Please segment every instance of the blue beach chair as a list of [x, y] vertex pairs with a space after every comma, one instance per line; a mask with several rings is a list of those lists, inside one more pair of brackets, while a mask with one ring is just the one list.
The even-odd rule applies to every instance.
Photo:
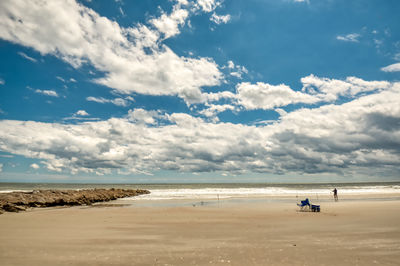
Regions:
[[311, 205], [308, 198], [307, 198], [304, 200], [300, 202], [302, 203], [298, 204], [297, 204], [300, 208], [301, 211], [310, 210]]

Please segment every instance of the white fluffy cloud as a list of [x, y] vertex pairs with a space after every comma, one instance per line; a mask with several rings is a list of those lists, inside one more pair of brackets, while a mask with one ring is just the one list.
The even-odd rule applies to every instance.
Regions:
[[358, 40], [361, 36], [360, 34], [354, 33], [350, 33], [352, 34], [343, 35], [339, 35], [335, 38], [338, 40], [348, 42], [359, 42], [359, 40]]
[[218, 101], [222, 99], [235, 99], [236, 97], [237, 96], [233, 93], [229, 91], [220, 91], [222, 92], [210, 93], [203, 93], [202, 95], [204, 103], [205, 102], [211, 102]]
[[[176, 55], [171, 49], [161, 43], [162, 39], [179, 33], [178, 27], [184, 24], [189, 11], [182, 6], [182, 1], [178, 2], [171, 14], [162, 14], [160, 18], [156, 18], [149, 21], [151, 27], [142, 24], [129, 28], [122, 28], [117, 23], [99, 15], [94, 11], [73, 0], [59, 1], [39, 1], [5, 0], [0, 2], [0, 38], [35, 49], [42, 54], [52, 54], [78, 68], [83, 64], [90, 64], [98, 70], [105, 73], [103, 77], [98, 78], [94, 81], [126, 94], [135, 93], [154, 95], [176, 95], [184, 99], [188, 104], [198, 102], [201, 96], [201, 87], [219, 85], [223, 77], [216, 63], [208, 58], [189, 58]], [[212, 0], [199, 0], [197, 4], [198, 8], [208, 12], [214, 10], [218, 3]]]
[[225, 24], [229, 22], [231, 18], [231, 16], [229, 14], [225, 15], [218, 15], [215, 13], [214, 12], [210, 18], [210, 20], [217, 24], [217, 25], [221, 24]]
[[179, 26], [184, 25], [185, 22], [189, 15], [189, 13], [187, 10], [180, 8], [180, 5], [176, 5], [175, 7], [174, 5], [173, 11], [170, 15], [166, 14], [162, 14], [161, 17], [150, 20], [150, 23], [155, 26], [158, 30], [159, 32], [164, 34], [165, 38], [169, 38], [180, 33]]
[[34, 163], [29, 166], [34, 169], [39, 169], [40, 167], [38, 164]]
[[301, 81], [303, 83], [303, 87], [302, 91], [314, 95], [319, 98], [323, 101], [329, 102], [337, 100], [341, 96], [349, 97], [353, 97], [361, 93], [365, 93], [380, 90], [388, 89], [392, 85], [386, 81], [365, 81], [359, 78], [353, 77], [348, 77], [344, 80], [341, 80], [317, 77], [313, 75], [309, 75], [309, 76], [302, 78]]
[[141, 124], [141, 123], [148, 124], [152, 125], [157, 123], [157, 119], [161, 117], [157, 111], [148, 111], [141, 108], [136, 108], [138, 109], [129, 110], [127, 118], [130, 121]]
[[226, 69], [228, 70], [230, 75], [235, 77], [239, 79], [242, 79], [242, 77], [244, 74], [248, 74], [248, 70], [243, 66], [238, 65], [233, 62], [234, 61], [229, 60], [226, 65], [221, 68]]
[[280, 107], [296, 103], [306, 103], [311, 104], [319, 101], [319, 99], [311, 95], [296, 91], [294, 91], [289, 87], [283, 84], [276, 86], [260, 82], [256, 84], [252, 84], [245, 82], [237, 85], [237, 99], [239, 104], [245, 108], [250, 110], [255, 109], [272, 109], [276, 107]]
[[41, 90], [37, 89], [33, 92], [40, 94], [53, 97], [59, 97], [58, 93], [56, 91], [52, 90]]
[[387, 72], [400, 72], [400, 63], [394, 63], [396, 64], [392, 64], [388, 66], [381, 68], [382, 71]]
[[22, 52], [18, 52], [19, 55], [24, 58], [32, 62], [36, 63], [37, 61], [38, 60], [34, 58], [29, 56]]
[[90, 96], [85, 99], [88, 101], [90, 101], [104, 104], [105, 103], [111, 103], [118, 106], [125, 107], [129, 106], [131, 102], [132, 100], [133, 102], [133, 98], [129, 96], [125, 98], [121, 98], [107, 99], [103, 97], [96, 97]]
[[88, 121], [97, 121], [101, 119], [97, 118], [93, 118], [87, 117], [90, 115], [84, 110], [79, 110], [75, 113], [71, 115], [73, 116], [63, 118], [64, 121], [71, 120]]
[[[67, 124], [4, 120], [0, 122], [0, 149], [6, 152], [39, 159], [46, 168], [53, 171], [108, 173], [114, 169], [137, 173], [150, 172], [162, 169], [186, 172], [209, 172], [216, 171], [236, 173], [250, 172], [271, 173], [344, 173], [397, 175], [399, 170], [400, 148], [400, 83], [392, 84], [388, 89], [370, 94], [341, 105], [327, 105], [312, 109], [302, 109], [285, 114], [280, 120], [268, 125], [258, 127], [238, 124], [209, 122], [183, 113], [168, 114], [140, 109], [131, 110], [126, 118], [113, 118], [105, 121], [80, 123], [75, 125]], [[169, 121], [167, 123], [157, 123], [160, 119]]]
[[[217, 102], [223, 99], [230, 104], [228, 105], [242, 107], [248, 110], [262, 109], [267, 110], [286, 106], [292, 104], [304, 104], [331, 103], [337, 101], [340, 97], [344, 97], [349, 100], [360, 96], [361, 95], [386, 90], [392, 87], [392, 84], [386, 81], [366, 81], [356, 77], [348, 77], [344, 80], [331, 79], [318, 77], [311, 74], [300, 79], [303, 85], [301, 91], [296, 91], [284, 84], [276, 85], [260, 82], [253, 84], [246, 82], [239, 83], [236, 87], [236, 93], [228, 91], [223, 91], [215, 93], [202, 93], [202, 101], [209, 105], [212, 102]], [[217, 105], [213, 105], [212, 109], [208, 108], [199, 113], [208, 116], [212, 113], [216, 114], [218, 110], [228, 110], [221, 107], [217, 107]], [[239, 67], [229, 60], [227, 68], [235, 69]], [[233, 110], [236, 108], [229, 108], [228, 109]]]
[[196, 6], [201, 8], [203, 11], [207, 12], [211, 12], [217, 8], [221, 3], [223, 1], [213, 0], [197, 0], [197, 2]]
[[78, 110], [75, 114], [75, 115], [80, 116], [89, 116], [89, 114], [84, 110]]
[[229, 110], [233, 111], [238, 109], [238, 108], [232, 105], [226, 104], [221, 105], [209, 104], [206, 109], [201, 110], [199, 113], [207, 117], [214, 117], [219, 113]]
[[329, 169], [339, 172], [353, 171], [359, 168], [363, 168], [375, 173], [382, 170], [398, 171], [400, 155], [400, 143], [398, 138], [400, 134], [400, 107], [397, 103], [400, 99], [400, 83], [396, 83], [388, 90], [375, 94], [365, 96], [343, 105], [329, 105], [316, 109], [302, 109], [288, 114], [283, 117], [280, 123], [275, 126], [276, 132], [273, 138], [279, 140], [277, 148], [287, 153], [279, 153], [281, 168], [286, 169], [304, 167], [304, 172], [323, 172]]

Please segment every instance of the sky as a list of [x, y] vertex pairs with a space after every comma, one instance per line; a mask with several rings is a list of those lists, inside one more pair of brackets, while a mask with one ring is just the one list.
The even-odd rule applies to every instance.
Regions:
[[0, 6], [0, 182], [108, 182], [112, 183], [225, 182], [339, 182], [400, 181], [400, 9], [400, 2], [393, 0], [250, 0], [243, 1], [221, 0], [119, 0], [109, 1], [81, 0], [1, 0]]

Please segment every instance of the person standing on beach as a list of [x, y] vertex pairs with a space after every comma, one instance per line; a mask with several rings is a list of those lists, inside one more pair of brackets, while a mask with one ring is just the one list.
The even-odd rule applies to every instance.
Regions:
[[334, 200], [337, 201], [338, 201], [337, 189], [335, 187], [333, 191], [332, 191], [334, 194]]

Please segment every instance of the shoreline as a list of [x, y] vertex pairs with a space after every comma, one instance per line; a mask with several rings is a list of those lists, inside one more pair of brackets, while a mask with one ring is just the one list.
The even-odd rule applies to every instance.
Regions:
[[[291, 196], [281, 196], [277, 197], [273, 196], [251, 197], [236, 197], [216, 199], [205, 198], [191, 199], [166, 199], [160, 200], [140, 199], [140, 195], [136, 196], [123, 198], [119, 198], [111, 200], [95, 202], [90, 204], [60, 205], [44, 207], [29, 207], [20, 212], [13, 212], [17, 213], [34, 212], [42, 210], [64, 209], [71, 208], [85, 209], [96, 208], [133, 208], [137, 209], [144, 208], [184, 208], [189, 207], [222, 208], [235, 206], [239, 208], [243, 206], [249, 207], [263, 205], [278, 205], [282, 204], [294, 207], [295, 212], [298, 209], [296, 204], [307, 197], [301, 197], [295, 198]], [[400, 202], [400, 193], [398, 194], [382, 194], [370, 195], [366, 197], [358, 195], [349, 195], [349, 197], [341, 198], [336, 202], [330, 197], [316, 199], [312, 197], [308, 197], [311, 202], [313, 204], [321, 205], [321, 212], [325, 211], [325, 205], [334, 206], [340, 204], [364, 203], [383, 202]], [[3, 212], [0, 216], [9, 213], [14, 213], [12, 212]]]

